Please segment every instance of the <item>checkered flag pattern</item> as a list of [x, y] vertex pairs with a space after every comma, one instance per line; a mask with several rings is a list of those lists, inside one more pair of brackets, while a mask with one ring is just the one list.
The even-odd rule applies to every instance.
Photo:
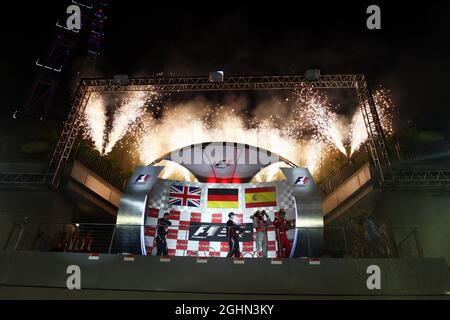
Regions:
[[[273, 223], [276, 213], [281, 207], [286, 210], [288, 219], [294, 219], [295, 215], [291, 189], [286, 182], [277, 182], [262, 184], [206, 184], [172, 181], [159, 179], [149, 197], [149, 207], [146, 218], [145, 237], [146, 251], [148, 255], [156, 255], [156, 226], [165, 213], [169, 212], [172, 226], [168, 228], [167, 242], [169, 256], [226, 257], [229, 250], [228, 242], [202, 241], [189, 240], [189, 229], [191, 223], [225, 224], [228, 220], [228, 212], [233, 211], [236, 215], [236, 224], [252, 224], [251, 215], [257, 210], [266, 210]], [[171, 184], [181, 184], [202, 188], [200, 208], [173, 206], [168, 205], [169, 191]], [[275, 186], [277, 191], [277, 207], [245, 209], [245, 188], [268, 187]], [[207, 208], [207, 188], [227, 188], [239, 190], [239, 209], [215, 209]], [[268, 249], [268, 257], [277, 257], [277, 244], [275, 230], [273, 224], [267, 229]], [[240, 242], [240, 249], [242, 257], [253, 257], [260, 253], [255, 252], [255, 242], [256, 233], [253, 231], [253, 242]]]

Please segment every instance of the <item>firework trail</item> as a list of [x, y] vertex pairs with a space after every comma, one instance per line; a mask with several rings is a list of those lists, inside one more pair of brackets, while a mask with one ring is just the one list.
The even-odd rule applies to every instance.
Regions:
[[84, 114], [83, 124], [86, 129], [84, 133], [84, 138], [88, 140], [93, 140], [95, 148], [101, 152], [103, 150], [105, 141], [106, 129], [107, 118], [106, 113], [106, 103], [101, 94], [97, 93], [92, 93], [89, 100], [85, 110], [85, 116]]
[[108, 135], [107, 134], [108, 140], [105, 149], [103, 153], [106, 154], [110, 153], [115, 145], [124, 137], [127, 132], [136, 132], [138, 119], [142, 117], [146, 112], [145, 108], [154, 95], [153, 92], [134, 92], [126, 97], [121, 105], [114, 114], [112, 128]]
[[392, 96], [391, 91], [387, 89], [380, 86], [375, 92], [373, 96], [374, 102], [376, 106], [377, 110], [383, 130], [386, 135], [392, 135], [394, 132], [393, 128], [394, 112], [396, 107], [392, 100]]
[[347, 152], [344, 143], [346, 140], [346, 130], [344, 122], [337, 114], [332, 111], [332, 107], [323, 93], [308, 87], [304, 87], [296, 91], [295, 94], [297, 98], [298, 112], [300, 115], [301, 123], [307, 128], [313, 128], [315, 131], [315, 138], [327, 143], [333, 146], [346, 156]]
[[168, 152], [194, 144], [206, 142], [220, 142], [224, 141], [257, 146], [269, 150], [295, 162], [302, 163], [301, 143], [295, 137], [289, 136], [282, 130], [276, 127], [267, 119], [257, 123], [252, 121], [251, 126], [243, 119], [239, 110], [223, 107], [215, 108], [188, 104], [169, 109], [162, 119], [148, 127], [148, 131], [142, 136], [139, 152], [144, 163], [149, 163]]
[[[86, 136], [92, 139], [96, 148], [103, 154], [108, 154], [115, 146], [120, 144], [125, 136], [130, 137], [132, 152], [137, 152], [142, 162], [146, 164], [150, 163], [167, 153], [193, 144], [225, 141], [253, 145], [273, 152], [301, 166], [308, 167], [312, 174], [317, 173], [327, 157], [331, 156], [333, 150], [337, 150], [347, 156], [346, 146], [351, 155], [367, 140], [367, 133], [360, 108], [356, 110], [352, 117], [338, 115], [323, 93], [309, 88], [300, 88], [294, 92], [293, 102], [275, 100], [265, 101], [249, 116], [247, 101], [243, 99], [229, 102], [225, 105], [212, 105], [204, 99], [195, 99], [187, 103], [157, 107], [154, 102], [160, 97], [154, 92], [135, 92], [115, 101], [111, 119], [107, 118], [107, 99], [98, 94], [92, 94], [85, 113]], [[374, 98], [384, 130], [389, 135], [392, 131], [392, 115], [393, 105], [386, 88], [375, 91]], [[167, 164], [162, 176], [182, 178], [192, 182], [195, 178], [179, 166]], [[264, 180], [276, 179], [279, 172], [279, 165], [269, 166], [257, 179]], [[147, 110], [149, 106], [160, 115], [156, 116]], [[109, 120], [112, 126], [107, 126]]]
[[116, 99], [112, 108], [112, 115], [108, 115], [107, 104], [106, 98], [98, 93], [93, 93], [89, 100], [84, 116], [84, 125], [87, 129], [85, 133], [85, 138], [91, 139], [94, 143], [95, 148], [103, 155], [109, 154], [112, 150], [127, 133], [135, 134], [139, 132], [139, 121], [146, 113], [146, 107], [154, 100], [157, 94], [151, 91], [149, 92], [135, 92], [128, 94], [121, 99]]
[[352, 154], [360, 148], [367, 139], [368, 138], [367, 131], [364, 120], [361, 110], [358, 107], [352, 118], [352, 121], [350, 127], [351, 142], [350, 149], [350, 155]]
[[[385, 134], [389, 136], [393, 134], [393, 118], [395, 106], [391, 98], [391, 92], [384, 88], [380, 87], [374, 92], [373, 97], [374, 101], [380, 121], [382, 127]], [[351, 131], [351, 155], [360, 148], [368, 138], [367, 131], [361, 110], [358, 107], [353, 116], [351, 126], [350, 125]]]

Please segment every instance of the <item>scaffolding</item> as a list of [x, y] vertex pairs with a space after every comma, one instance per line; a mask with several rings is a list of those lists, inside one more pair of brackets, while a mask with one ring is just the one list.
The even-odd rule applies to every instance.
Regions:
[[402, 187], [444, 187], [450, 185], [450, 170], [437, 169], [435, 170], [413, 169], [404, 169], [402, 170], [397, 170], [393, 171], [395, 186]]
[[[42, 119], [46, 118], [49, 111], [62, 76], [65, 72], [68, 65], [73, 58], [75, 49], [84, 38], [88, 37], [87, 51], [89, 56], [94, 57], [99, 56], [104, 34], [104, 23], [107, 18], [106, 13], [107, 4], [97, 0], [90, 0], [88, 5], [84, 5], [80, 2], [75, 3], [82, 7], [82, 32], [79, 30], [70, 30], [62, 22], [65, 16], [56, 23], [58, 33], [50, 48], [42, 58], [38, 58], [36, 62], [37, 70], [37, 75], [30, 94], [25, 104], [20, 112], [27, 116]], [[76, 2], [66, 0], [66, 5]]]
[[211, 82], [208, 77], [163, 77], [130, 79], [127, 85], [119, 85], [115, 79], [85, 79], [81, 80], [70, 111], [49, 164], [48, 173], [51, 178], [50, 182], [54, 188], [58, 187], [62, 171], [69, 158], [80, 127], [84, 111], [92, 93], [97, 92], [119, 92], [142, 91], [179, 92], [226, 91], [280, 90], [294, 90], [300, 87], [306, 87], [316, 89], [355, 89], [359, 100], [359, 106], [363, 115], [368, 135], [368, 143], [371, 156], [378, 173], [378, 177], [381, 185], [388, 177], [392, 170], [388, 152], [386, 148], [385, 137], [371, 93], [364, 75], [322, 75], [317, 80], [309, 81], [302, 75], [283, 75], [279, 76], [254, 76], [226, 77], [220, 82]]

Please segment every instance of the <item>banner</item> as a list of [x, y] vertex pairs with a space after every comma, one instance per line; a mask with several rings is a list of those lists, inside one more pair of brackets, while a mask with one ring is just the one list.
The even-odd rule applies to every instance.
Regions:
[[[208, 223], [191, 223], [189, 230], [189, 241], [199, 241], [222, 242], [227, 242], [227, 228], [225, 224], [220, 225]], [[253, 224], [243, 224], [241, 226], [244, 231], [243, 236], [239, 238], [239, 242], [253, 242]]]

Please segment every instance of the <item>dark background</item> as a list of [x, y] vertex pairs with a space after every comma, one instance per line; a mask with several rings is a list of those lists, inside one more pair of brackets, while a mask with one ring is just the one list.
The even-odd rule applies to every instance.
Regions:
[[[450, 70], [448, 41], [450, 37], [450, 3], [430, 1], [420, 4], [410, 1], [371, 2], [331, 1], [272, 1], [267, 3], [259, 1], [233, 2], [227, 1], [187, 2], [123, 1], [118, 0], [110, 2], [102, 55], [94, 65], [82, 65], [82, 56], [75, 57], [64, 85], [71, 91], [79, 72], [84, 75], [109, 77], [123, 72], [132, 76], [154, 76], [161, 72], [165, 75], [205, 75], [212, 70], [224, 70], [226, 75], [301, 74], [308, 68], [320, 68], [323, 74], [344, 73], [367, 73], [372, 88], [380, 84], [391, 90], [400, 115], [397, 119], [419, 130], [440, 131], [449, 139], [450, 102], [447, 77]], [[11, 2], [3, 5], [0, 24], [2, 48], [0, 64], [1, 98], [0, 117], [7, 118], [22, 105], [31, 88], [37, 58], [45, 54], [56, 35], [55, 23], [64, 11], [65, 2], [48, 1], [34, 2]], [[371, 4], [379, 4], [382, 12], [382, 30], [368, 30], [366, 26], [366, 7]]]

